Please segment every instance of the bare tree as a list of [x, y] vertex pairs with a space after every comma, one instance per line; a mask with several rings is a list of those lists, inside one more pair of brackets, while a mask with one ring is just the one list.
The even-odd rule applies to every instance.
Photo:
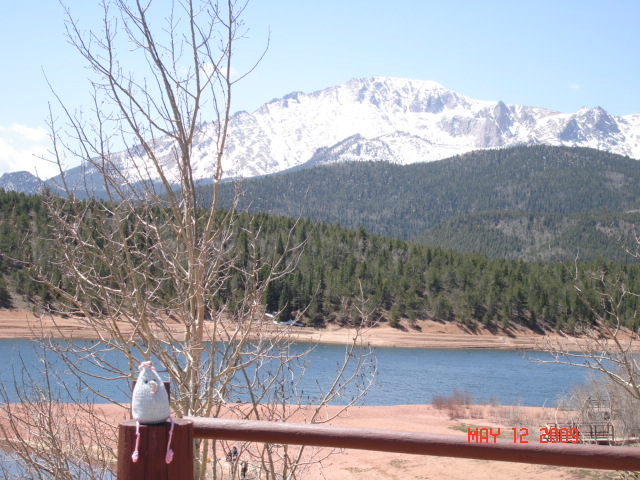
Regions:
[[[539, 345], [537, 349], [550, 355], [550, 360], [534, 359], [539, 362], [564, 364], [586, 369], [593, 373], [587, 392], [579, 396], [582, 404], [578, 409], [582, 417], [576, 423], [586, 423], [585, 432], [596, 426], [588, 424], [591, 417], [583, 412], [584, 406], [606, 399], [609, 404], [608, 422], [618, 424], [616, 437], [636, 435], [640, 428], [635, 415], [631, 415], [627, 412], [637, 410], [640, 399], [640, 366], [637, 359], [640, 349], [640, 339], [637, 329], [637, 311], [634, 306], [639, 293], [631, 290], [629, 286], [632, 282], [633, 270], [617, 269], [613, 272], [606, 271], [606, 263], [597, 271], [585, 271], [576, 257], [573, 267], [574, 285], [579, 299], [586, 307], [587, 317], [577, 324], [570, 335], [560, 331], [562, 337], [558, 340], [547, 340]], [[636, 235], [632, 236], [631, 243], [627, 242], [618, 234], [618, 241], [633, 260], [640, 259], [640, 238]], [[612, 228], [609, 235], [614, 236]], [[632, 245], [632, 249], [625, 246]]]
[[[183, 0], [172, 2], [104, 0], [101, 31], [85, 31], [67, 10], [67, 36], [93, 73], [93, 107], [89, 114], [68, 110], [61, 100], [63, 122], [50, 115], [54, 160], [60, 167], [60, 192], [54, 192], [47, 198], [54, 255], [34, 260], [32, 266], [38, 279], [55, 293], [56, 301], [43, 307], [48, 314], [79, 318], [99, 343], [49, 342], [88, 391], [104, 401], [115, 400], [95, 387], [91, 379], [133, 380], [141, 360], [153, 360], [164, 368], [172, 383], [172, 410], [179, 416], [239, 415], [245, 417], [286, 420], [301, 404], [289, 379], [305, 372], [298, 366], [304, 354], [292, 353], [289, 332], [265, 320], [263, 298], [268, 285], [293, 271], [303, 245], [295, 245], [291, 231], [283, 253], [277, 253], [258, 223], [230, 208], [220, 208], [219, 187], [225, 175], [224, 155], [229, 129], [233, 85], [243, 76], [233, 76], [232, 58], [246, 30], [241, 20], [246, 1]], [[320, 410], [357, 380], [364, 390], [372, 379], [365, 375], [359, 335], [355, 334], [338, 371], [336, 382], [312, 397], [316, 406], [306, 421], [324, 421]], [[276, 446], [267, 446], [256, 456], [269, 472], [268, 478], [297, 478], [304, 462], [301, 452], [277, 453]], [[196, 442], [196, 478], [206, 478], [208, 443]], [[64, 166], [71, 157], [81, 159], [84, 175], [74, 179], [65, 173]], [[206, 208], [198, 204], [198, 182], [212, 189], [212, 204]], [[214, 151], [205, 167], [194, 161], [201, 146], [207, 144]], [[9, 423], [4, 435], [16, 437], [26, 424]], [[14, 421], [16, 412], [7, 406], [5, 416]], [[234, 405], [235, 398], [244, 399], [250, 407]], [[346, 404], [358, 400], [363, 390], [358, 390]], [[99, 190], [105, 196], [101, 200], [89, 198]], [[199, 182], [203, 171], [209, 174], [208, 181]], [[18, 438], [17, 451], [26, 444]]]
[[4, 402], [0, 406], [0, 430], [4, 437], [3, 447], [7, 448], [13, 458], [12, 462], [0, 462], [0, 471], [2, 478], [59, 479], [71, 480], [79, 478], [86, 480], [96, 480], [108, 478], [116, 453], [114, 439], [117, 435], [117, 425], [105, 416], [99, 405], [88, 403], [69, 404], [65, 384], [61, 379], [60, 373], [44, 352], [41, 356], [43, 369], [37, 372], [23, 363], [21, 376], [16, 376], [15, 395], [10, 395], [6, 386], [2, 385], [0, 396]]
[[640, 347], [638, 333], [633, 330], [633, 320], [637, 312], [632, 312], [631, 319], [628, 304], [629, 297], [637, 297], [638, 293], [629, 291], [627, 287], [628, 280], [623, 272], [612, 273], [603, 270], [591, 272], [580, 272], [580, 267], [576, 261], [574, 271], [574, 280], [579, 299], [587, 306], [592, 318], [577, 325], [572, 336], [560, 331], [562, 338], [556, 341], [548, 340], [539, 345], [539, 349], [550, 354], [552, 358], [551, 362], [570, 365], [588, 369], [604, 375], [635, 399], [640, 401], [640, 369], [638, 363], [638, 354]]

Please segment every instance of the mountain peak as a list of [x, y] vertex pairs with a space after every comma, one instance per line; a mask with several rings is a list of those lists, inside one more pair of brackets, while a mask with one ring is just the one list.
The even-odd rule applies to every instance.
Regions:
[[37, 193], [43, 189], [43, 183], [39, 178], [27, 171], [17, 171], [19, 172], [4, 173], [0, 178], [0, 189], [7, 191], [14, 191], [20, 193], [26, 193], [28, 194]]
[[[226, 177], [254, 177], [325, 162], [380, 160], [401, 164], [433, 161], [481, 149], [537, 144], [590, 147], [640, 159], [640, 115], [629, 115], [622, 118], [611, 115], [599, 107], [592, 109], [584, 108], [573, 114], [560, 113], [542, 108], [512, 105], [499, 101], [477, 100], [452, 91], [434, 81], [374, 76], [350, 80], [346, 83], [310, 93], [294, 92], [267, 103], [253, 113], [241, 112], [231, 117], [222, 167]], [[213, 124], [206, 124], [194, 141], [199, 147], [193, 150], [193, 168], [198, 180], [206, 181], [213, 173], [212, 163], [216, 156], [216, 143], [209, 140]], [[160, 155], [168, 169], [176, 163], [170, 158], [171, 140], [166, 138], [158, 143], [164, 146]], [[144, 162], [142, 157], [134, 161]]]
[[428, 90], [447, 90], [443, 85], [431, 80], [422, 80], [392, 77], [373, 76], [375, 77], [359, 78], [355, 78], [349, 81], [346, 85], [352, 84], [371, 85], [379, 87], [382, 86], [386, 86], [398, 90], [406, 88], [410, 88], [414, 90], [419, 90], [423, 91]]
[[[271, 102], [255, 113], [251, 133], [244, 129], [249, 123], [245, 122], [231, 133], [230, 142], [234, 152], [233, 161], [228, 156], [229, 164], [234, 164], [234, 173], [246, 176], [271, 173], [308, 164], [311, 158], [316, 165], [323, 157], [332, 161], [375, 160], [383, 159], [402, 164], [437, 160], [478, 149], [507, 147], [530, 144], [584, 146], [640, 158], [640, 140], [632, 133], [640, 128], [640, 117], [629, 116], [620, 119], [609, 114], [600, 108], [580, 110], [574, 114], [563, 114], [542, 108], [508, 105], [500, 101], [476, 100], [448, 89], [435, 81], [375, 76], [364, 78], [354, 78], [343, 84], [308, 94], [296, 92]], [[254, 142], [247, 149], [247, 142]]]

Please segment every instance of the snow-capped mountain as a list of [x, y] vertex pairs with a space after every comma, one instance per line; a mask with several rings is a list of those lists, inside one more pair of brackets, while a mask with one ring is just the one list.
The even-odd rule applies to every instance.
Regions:
[[0, 189], [4, 189], [6, 191], [14, 191], [34, 194], [40, 192], [43, 187], [43, 182], [34, 175], [26, 171], [6, 173], [0, 176]]
[[225, 169], [229, 174], [247, 177], [273, 173], [286, 169], [333, 161], [384, 160], [402, 164], [437, 160], [479, 149], [508, 147], [526, 144], [541, 144], [591, 147], [640, 159], [640, 115], [616, 117], [599, 108], [584, 108], [573, 114], [561, 113], [541, 108], [507, 105], [502, 102], [476, 100], [448, 90], [436, 82], [386, 78], [370, 78], [351, 81], [345, 84], [309, 94], [293, 93], [268, 103], [252, 114], [241, 112], [233, 117], [229, 139]]
[[[640, 159], [640, 114], [618, 117], [611, 115], [601, 108], [583, 108], [575, 113], [561, 113], [541, 108], [505, 104], [500, 101], [476, 100], [449, 90], [437, 83], [429, 81], [376, 77], [352, 80], [344, 84], [308, 94], [295, 92], [267, 103], [253, 113], [237, 112], [231, 119], [223, 166], [226, 177], [251, 177], [335, 161], [382, 160], [403, 164], [438, 160], [474, 150], [536, 144], [591, 147]], [[204, 124], [194, 141], [193, 170], [197, 179], [210, 179], [213, 175], [213, 162], [216, 157], [215, 123]], [[133, 181], [145, 166], [144, 157], [123, 153], [115, 155], [126, 177]], [[155, 145], [168, 170], [176, 170], [172, 141], [167, 138], [156, 140]], [[96, 175], [91, 168], [77, 167], [69, 172], [69, 178], [84, 176]], [[156, 176], [148, 169], [151, 180]]]

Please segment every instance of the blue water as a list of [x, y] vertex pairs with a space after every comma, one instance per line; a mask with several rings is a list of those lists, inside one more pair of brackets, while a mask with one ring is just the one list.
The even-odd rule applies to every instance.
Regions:
[[[586, 383], [587, 373], [584, 369], [564, 365], [533, 363], [516, 351], [490, 350], [377, 348], [380, 387], [374, 396], [376, 403], [380, 405], [430, 403], [434, 395], [448, 395], [456, 389], [470, 392], [477, 403], [496, 398], [503, 404], [514, 404], [520, 402], [524, 405], [535, 406], [549, 406], [575, 386]], [[544, 354], [535, 354], [538, 359], [550, 359]]]
[[[587, 374], [584, 369], [562, 365], [532, 363], [518, 352], [512, 351], [493, 350], [374, 348], [377, 374], [374, 385], [367, 395], [365, 405], [431, 404], [434, 395], [449, 395], [456, 390], [464, 390], [470, 393], [477, 403], [497, 398], [503, 404], [520, 403], [531, 406], [549, 406], [575, 386], [585, 383]], [[4, 361], [0, 371], [0, 384], [5, 388], [9, 401], [18, 401], [13, 382], [21, 383], [24, 375], [36, 371], [42, 364], [32, 341], [13, 340], [0, 340], [0, 358]], [[345, 349], [342, 345], [317, 345], [305, 358], [307, 368], [304, 381], [298, 387], [311, 402], [319, 388], [326, 389], [335, 375], [337, 365], [344, 357]], [[130, 387], [125, 380], [92, 380], [92, 385], [101, 391], [125, 403], [129, 397]], [[72, 376], [64, 373], [67, 367], [58, 359], [53, 365], [68, 388], [75, 390], [77, 382]], [[309, 346], [300, 344], [300, 352]], [[349, 401], [348, 397], [337, 401], [337, 403]]]

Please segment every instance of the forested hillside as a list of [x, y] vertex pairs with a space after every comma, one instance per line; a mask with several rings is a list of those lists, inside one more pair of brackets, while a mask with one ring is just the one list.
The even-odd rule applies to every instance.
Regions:
[[443, 222], [412, 240], [416, 243], [439, 246], [460, 252], [481, 253], [494, 258], [560, 261], [578, 257], [584, 260], [596, 259], [600, 257], [619, 262], [631, 262], [636, 261], [624, 251], [624, 246], [633, 244], [634, 225], [640, 225], [640, 213], [582, 214], [535, 214], [523, 212], [482, 212], [457, 217]]
[[[479, 151], [436, 162], [400, 166], [383, 162], [347, 163], [318, 167], [242, 182], [243, 195], [239, 207], [253, 213], [262, 212], [334, 223], [350, 228], [362, 227], [368, 232], [406, 240], [413, 239], [430, 244], [481, 252], [495, 258], [551, 259], [558, 255], [574, 256], [578, 249], [588, 253], [590, 258], [609, 255], [616, 248], [606, 237], [599, 237], [598, 244], [604, 242], [602, 251], [583, 241], [592, 237], [620, 213], [640, 210], [640, 161], [592, 149], [542, 146]], [[526, 222], [511, 222], [511, 231], [493, 228], [487, 220], [497, 212], [515, 212], [531, 216]], [[469, 221], [467, 216], [482, 212], [492, 212], [482, 221]], [[482, 241], [457, 243], [447, 239], [476, 236]], [[534, 245], [521, 245], [523, 237], [539, 239]], [[228, 184], [224, 196], [228, 203], [234, 186]], [[201, 201], [205, 204], [210, 201], [205, 187], [201, 192]], [[554, 214], [573, 216], [562, 220]], [[555, 225], [552, 229], [546, 228], [549, 220]]]
[[[47, 224], [46, 209], [41, 197], [37, 196], [31, 196], [0, 190], [0, 307], [5, 308], [12, 306], [12, 294], [29, 298], [39, 297], [46, 302], [48, 295], [46, 291], [39, 283], [33, 281], [31, 274], [22, 261], [47, 255], [48, 251], [42, 251], [41, 247], [46, 246], [46, 242], [40, 239], [46, 238]], [[10, 283], [11, 289], [7, 289]]]
[[[579, 319], [592, 319], [592, 313], [577, 297], [571, 272], [561, 263], [539, 262], [528, 263], [518, 260], [490, 259], [480, 254], [463, 254], [370, 234], [363, 228], [350, 230], [334, 225], [261, 214], [251, 216], [243, 214], [238, 217], [236, 233], [232, 241], [234, 245], [233, 260], [240, 270], [249, 257], [251, 243], [242, 227], [250, 223], [262, 233], [255, 244], [261, 256], [266, 257], [286, 251], [287, 242], [304, 245], [294, 273], [273, 284], [263, 299], [266, 311], [281, 311], [281, 319], [287, 319], [295, 312], [302, 312], [305, 322], [320, 326], [327, 322], [341, 322], [356, 305], [356, 297], [362, 290], [368, 308], [393, 325], [402, 320], [411, 324], [418, 319], [432, 319], [473, 325], [479, 322], [495, 328], [506, 328], [516, 323], [535, 329], [551, 327], [570, 330]], [[18, 260], [27, 258], [54, 270], [57, 251], [48, 241], [46, 212], [41, 198], [0, 191], [0, 234], [2, 302], [6, 307], [19, 297], [46, 304], [57, 301], [41, 284], [31, 281], [28, 269]], [[589, 291], [597, 284], [587, 276], [589, 271], [599, 271], [625, 279], [627, 289], [640, 292], [640, 267], [599, 260], [580, 264], [580, 276]], [[227, 302], [232, 312], [236, 298], [243, 296], [232, 276], [220, 292], [220, 302]], [[628, 296], [624, 308], [627, 323], [635, 326], [636, 297]], [[60, 277], [59, 284], [64, 285], [67, 279]]]

